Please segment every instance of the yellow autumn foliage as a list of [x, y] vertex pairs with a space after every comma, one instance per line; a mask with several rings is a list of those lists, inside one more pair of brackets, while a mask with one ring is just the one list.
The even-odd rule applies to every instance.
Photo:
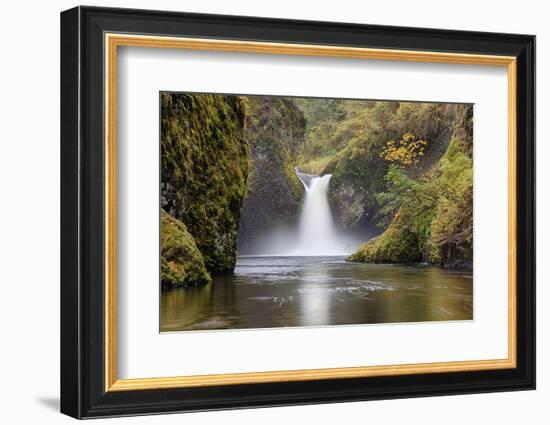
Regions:
[[402, 136], [401, 140], [397, 141], [391, 140], [387, 142], [385, 147], [380, 156], [386, 160], [402, 167], [406, 167], [417, 163], [420, 157], [424, 155], [424, 150], [428, 143], [426, 140], [417, 139], [416, 136], [409, 132], [407, 132]]

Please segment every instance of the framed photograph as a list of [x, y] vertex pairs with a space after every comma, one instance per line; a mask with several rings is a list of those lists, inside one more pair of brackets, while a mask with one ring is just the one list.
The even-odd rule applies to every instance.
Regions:
[[78, 7], [61, 13], [61, 258], [61, 412], [79, 418], [535, 389], [535, 36], [86, 7]]

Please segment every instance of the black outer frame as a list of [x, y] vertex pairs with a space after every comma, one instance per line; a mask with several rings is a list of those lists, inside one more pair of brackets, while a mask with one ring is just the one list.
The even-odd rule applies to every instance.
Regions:
[[[302, 404], [535, 389], [535, 36], [472, 32], [229, 16], [108, 8], [78, 7], [61, 13], [61, 412], [77, 418], [82, 418]], [[296, 382], [252, 384], [196, 388], [115, 392], [104, 391], [104, 145], [104, 50], [103, 37], [105, 32], [111, 32], [292, 43], [513, 56], [517, 59], [517, 368], [506, 370], [425, 374]]]

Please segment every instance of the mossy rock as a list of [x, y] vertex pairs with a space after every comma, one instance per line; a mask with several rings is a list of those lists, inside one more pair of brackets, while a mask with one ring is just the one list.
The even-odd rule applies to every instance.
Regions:
[[401, 217], [398, 213], [384, 233], [372, 239], [360, 246], [357, 252], [348, 257], [346, 261], [357, 262], [380, 263], [412, 263], [421, 261], [422, 257], [422, 251], [420, 247], [418, 234], [411, 229], [406, 220]]
[[248, 109], [245, 134], [251, 148], [250, 162], [251, 171], [247, 186], [247, 196], [244, 202], [240, 225], [238, 242], [239, 252], [245, 254], [254, 253], [259, 239], [271, 230], [293, 224], [298, 220], [304, 189], [294, 170], [298, 154], [304, 141], [305, 122], [303, 114], [295, 105], [292, 99], [270, 96], [249, 96], [248, 101]]
[[188, 231], [185, 225], [180, 221], [172, 217], [163, 210], [161, 210], [161, 284], [163, 289], [167, 289], [180, 286], [193, 286], [211, 283], [211, 278], [205, 267], [203, 257], [196, 244], [194, 239]]
[[166, 212], [186, 225], [187, 231], [194, 239], [197, 247], [203, 257], [206, 268], [211, 275], [234, 271], [237, 253], [236, 242], [241, 209], [246, 192], [249, 164], [249, 145], [244, 136], [246, 109], [246, 100], [238, 96], [176, 93], [161, 93], [161, 206]]

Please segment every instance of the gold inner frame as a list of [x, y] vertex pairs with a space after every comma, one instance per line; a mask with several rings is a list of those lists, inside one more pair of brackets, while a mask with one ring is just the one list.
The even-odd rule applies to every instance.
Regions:
[[[515, 368], [517, 363], [516, 352], [516, 256], [517, 252], [516, 237], [516, 83], [516, 57], [384, 49], [378, 49], [316, 45], [274, 43], [246, 41], [168, 37], [106, 33], [104, 41], [105, 53], [105, 244], [105, 391], [121, 391], [261, 383], [363, 377], [491, 370]], [[399, 61], [501, 66], [506, 67], [508, 74], [508, 356], [504, 359], [442, 362], [371, 366], [221, 374], [129, 379], [118, 379], [116, 369], [117, 356], [116, 291], [116, 207], [116, 163], [117, 49], [122, 46], [239, 52], [270, 54], [316, 56]]]

